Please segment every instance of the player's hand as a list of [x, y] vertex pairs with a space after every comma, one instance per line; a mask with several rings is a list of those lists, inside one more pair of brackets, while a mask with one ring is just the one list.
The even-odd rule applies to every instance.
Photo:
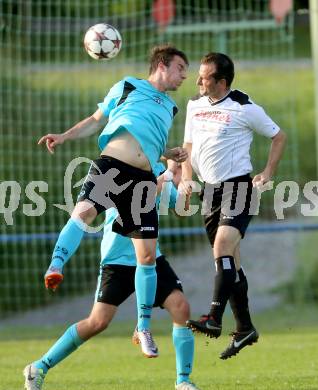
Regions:
[[181, 179], [181, 180], [178, 186], [178, 192], [180, 195], [185, 197], [185, 205], [184, 210], [187, 211], [189, 210], [190, 206], [190, 201], [192, 193], [193, 183], [193, 182], [194, 181], [190, 180]]
[[253, 188], [254, 187], [261, 187], [263, 186], [271, 180], [271, 176], [269, 175], [264, 171], [265, 172], [263, 172], [259, 174], [255, 175], [252, 181]]
[[182, 178], [178, 186], [178, 193], [182, 195], [186, 195], [191, 196], [192, 192], [193, 185], [193, 181], [191, 180], [187, 180]]
[[188, 153], [186, 149], [181, 147], [174, 147], [176, 148], [167, 149], [164, 154], [164, 156], [166, 159], [170, 159], [178, 163], [181, 163], [185, 161], [188, 157]]
[[65, 140], [63, 134], [48, 134], [44, 136], [38, 141], [38, 145], [45, 143], [48, 150], [52, 155], [54, 152], [55, 147], [60, 144], [63, 144]]
[[168, 161], [167, 159], [167, 164], [168, 170], [170, 170], [173, 174], [173, 179], [172, 179], [175, 186], [178, 187], [179, 184], [181, 180], [182, 172], [181, 164], [169, 159]]
[[63, 280], [64, 277], [61, 269], [59, 268], [49, 267], [44, 277], [45, 283], [45, 287], [48, 289], [52, 289], [50, 290], [55, 291], [60, 284]]

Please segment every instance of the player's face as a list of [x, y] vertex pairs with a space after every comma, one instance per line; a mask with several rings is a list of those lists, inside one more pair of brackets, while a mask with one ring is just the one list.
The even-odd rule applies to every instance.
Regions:
[[209, 96], [213, 98], [217, 98], [222, 95], [224, 86], [224, 84], [214, 78], [214, 74], [216, 74], [216, 66], [214, 63], [200, 65], [199, 74], [197, 81], [197, 85], [199, 86], [199, 91], [201, 96]]
[[165, 66], [165, 90], [173, 91], [178, 89], [178, 88], [186, 78], [187, 74], [188, 66], [182, 58], [178, 56], [174, 56], [173, 60], [170, 63], [166, 68]]

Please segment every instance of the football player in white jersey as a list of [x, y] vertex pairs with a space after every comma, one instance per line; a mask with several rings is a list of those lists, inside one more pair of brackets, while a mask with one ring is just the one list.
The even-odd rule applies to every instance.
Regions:
[[[247, 293], [248, 287], [246, 276], [240, 263], [240, 241], [243, 237], [253, 214], [253, 202], [256, 188], [267, 183], [272, 177], [282, 156], [286, 140], [286, 135], [259, 106], [252, 101], [248, 95], [238, 90], [232, 90], [231, 86], [234, 76], [234, 63], [227, 55], [220, 53], [210, 53], [202, 58], [197, 83], [199, 87], [199, 95], [188, 102], [184, 141], [184, 145], [190, 157], [183, 164], [182, 181], [180, 185], [180, 191], [190, 195], [191, 191], [192, 169], [204, 184], [204, 191], [202, 191], [203, 211], [206, 231], [213, 250], [216, 269], [212, 302], [209, 314], [201, 316], [198, 321], [189, 320], [187, 324], [192, 329], [212, 337], [219, 337], [222, 330], [222, 318], [228, 299], [236, 321], [236, 329], [229, 345], [220, 355], [220, 359], [226, 359], [237, 354], [242, 348], [257, 341], [259, 336], [250, 318]], [[252, 165], [249, 153], [254, 131], [272, 140], [271, 146], [264, 170], [253, 177], [250, 176]]]

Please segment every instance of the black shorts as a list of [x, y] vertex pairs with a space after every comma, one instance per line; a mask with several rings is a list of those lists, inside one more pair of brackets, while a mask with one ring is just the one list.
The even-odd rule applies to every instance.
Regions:
[[122, 235], [134, 238], [158, 238], [158, 218], [156, 206], [156, 187], [157, 181], [154, 174], [131, 166], [114, 158], [106, 156], [103, 156], [93, 161], [79, 195], [77, 201], [88, 200], [95, 208], [98, 214], [99, 214], [110, 208], [114, 207], [118, 210], [119, 216], [113, 224], [112, 230]]
[[203, 201], [202, 210], [206, 231], [210, 242], [213, 247], [216, 234], [219, 226], [231, 226], [237, 228], [243, 238], [253, 215], [253, 200], [256, 193], [253, 189], [252, 180], [249, 174], [239, 177], [233, 178], [221, 183], [214, 185], [205, 183], [204, 188], [201, 194], [201, 200]]
[[[118, 306], [126, 300], [135, 290], [135, 266], [115, 265], [105, 265], [100, 272], [98, 284], [95, 297], [95, 301]], [[164, 256], [161, 256], [156, 259], [157, 285], [156, 295], [154, 305], [155, 307], [159, 306], [161, 307], [166, 299], [175, 289], [183, 291], [181, 283], [177, 276]]]

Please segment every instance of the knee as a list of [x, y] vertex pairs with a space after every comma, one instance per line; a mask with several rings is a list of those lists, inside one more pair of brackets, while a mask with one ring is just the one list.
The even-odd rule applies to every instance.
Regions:
[[107, 328], [109, 323], [108, 322], [107, 320], [99, 318], [88, 318], [90, 328], [92, 335], [95, 335], [101, 332]]
[[186, 321], [190, 318], [190, 306], [186, 299], [180, 299], [179, 301], [175, 303], [173, 313], [172, 311], [173, 322], [177, 323], [181, 325], [185, 325]]
[[138, 260], [139, 263], [143, 265], [148, 265], [148, 266], [156, 264], [155, 263], [155, 259], [153, 255], [149, 253], [146, 253], [143, 257], [143, 258]]
[[190, 318], [190, 306], [188, 302], [185, 299], [180, 302], [179, 307], [180, 315], [182, 315], [182, 317], [186, 319], [186, 320]]
[[89, 225], [93, 222], [96, 217], [97, 213], [97, 212], [94, 206], [93, 206], [87, 202], [79, 202], [75, 207], [72, 213], [71, 217], [75, 219], [79, 219], [86, 224]]
[[220, 237], [215, 240], [214, 245], [213, 251], [216, 258], [217, 257], [229, 255], [230, 256], [234, 256], [233, 242], [228, 238], [226, 237]]

